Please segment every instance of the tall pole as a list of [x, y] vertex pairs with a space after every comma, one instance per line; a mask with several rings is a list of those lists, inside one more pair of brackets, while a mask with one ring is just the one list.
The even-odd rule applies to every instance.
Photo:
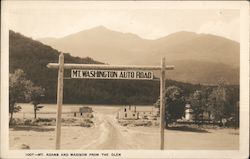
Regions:
[[63, 95], [63, 84], [64, 68], [64, 56], [62, 52], [59, 57], [59, 61], [58, 78], [57, 95], [57, 110], [56, 127], [56, 149], [60, 149], [61, 141], [61, 117], [62, 111]]
[[165, 121], [165, 66], [166, 68], [165, 61], [165, 57], [163, 57], [161, 63], [161, 71], [160, 88], [160, 149], [163, 150], [164, 150], [164, 137]]

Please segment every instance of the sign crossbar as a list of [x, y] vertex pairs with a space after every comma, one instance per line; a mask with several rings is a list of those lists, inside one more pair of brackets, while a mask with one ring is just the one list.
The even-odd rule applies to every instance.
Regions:
[[[96, 70], [94, 69], [105, 70], [109, 69], [116, 70], [153, 70], [160, 70], [163, 68], [160, 66], [154, 66], [136, 65], [114, 65], [96, 64], [79, 64], [65, 63], [64, 65], [64, 69], [89, 69]], [[59, 64], [57, 63], [50, 63], [46, 66], [49, 68], [53, 69], [57, 69], [59, 68]], [[170, 66], [165, 66], [165, 70], [173, 70], [174, 68], [174, 66], [168, 65]]]

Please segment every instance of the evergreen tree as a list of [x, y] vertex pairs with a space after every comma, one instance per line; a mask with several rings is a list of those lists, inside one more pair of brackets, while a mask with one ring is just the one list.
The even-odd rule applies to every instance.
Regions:
[[[181, 118], [184, 114], [185, 104], [185, 100], [183, 94], [183, 90], [176, 86], [171, 86], [167, 87], [165, 95], [166, 96], [165, 100], [165, 104], [166, 110], [165, 108], [166, 120], [166, 125], [168, 128], [168, 124], [176, 120]], [[159, 98], [155, 104], [154, 103], [155, 107], [160, 107], [160, 100]]]
[[37, 111], [38, 111], [44, 106], [39, 106], [40, 103], [42, 98], [44, 95], [44, 89], [42, 89], [42, 87], [37, 86], [33, 86], [31, 89], [31, 101], [33, 105], [34, 109], [34, 116], [35, 120], [37, 116]]
[[20, 69], [19, 69], [14, 72], [14, 73], [9, 75], [9, 105], [10, 121], [9, 121], [11, 124], [13, 117], [13, 113], [17, 112], [21, 110], [21, 107], [16, 105], [18, 101], [19, 102], [24, 102], [30, 100], [31, 94], [31, 89], [33, 85], [31, 81], [26, 79], [26, 77], [24, 71]]
[[220, 121], [221, 124], [222, 122], [222, 118], [224, 118], [226, 114], [226, 109], [229, 105], [229, 97], [227, 88], [226, 88], [224, 83], [220, 83], [217, 87], [213, 89], [213, 90], [209, 96], [208, 101], [208, 109], [211, 113], [213, 116], [215, 121]]

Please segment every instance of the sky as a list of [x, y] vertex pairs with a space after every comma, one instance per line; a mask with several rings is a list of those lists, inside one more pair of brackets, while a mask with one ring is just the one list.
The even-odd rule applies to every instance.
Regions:
[[86, 3], [74, 1], [75, 2], [67, 2], [63, 1], [59, 2], [54, 1], [50, 2], [36, 2], [24, 1], [22, 2], [13, 2], [8, 4], [8, 18], [9, 28], [14, 31], [19, 32], [26, 36], [36, 39], [46, 37], [62, 37], [74, 33], [101, 25], [107, 27], [108, 29], [125, 33], [133, 33], [145, 39], [157, 39], [178, 31], [189, 31], [199, 33], [207, 33], [222, 36], [232, 40], [239, 41], [240, 37], [240, 14], [239, 10], [233, 9], [223, 9], [219, 8], [213, 9], [203, 9], [199, 8], [195, 9], [190, 8], [186, 9], [180, 9], [165, 7], [150, 7], [150, 5], [141, 5], [140, 2], [137, 8], [135, 3], [131, 3], [121, 7], [115, 4], [113, 5], [96, 5], [96, 3]]

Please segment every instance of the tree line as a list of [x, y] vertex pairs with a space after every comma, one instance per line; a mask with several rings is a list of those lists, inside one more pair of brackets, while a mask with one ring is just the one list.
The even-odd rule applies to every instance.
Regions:
[[[203, 124], [207, 120], [211, 121], [214, 123], [219, 123], [221, 126], [223, 123], [223, 119], [230, 121], [232, 127], [233, 126], [239, 127], [239, 87], [235, 86], [226, 85], [224, 81], [220, 81], [217, 86], [204, 86], [199, 89], [195, 90], [188, 95], [184, 96], [184, 90], [176, 86], [170, 86], [166, 88], [165, 96], [166, 96], [165, 106], [166, 108], [166, 127], [170, 123], [182, 118], [185, 116], [185, 110], [190, 109], [192, 113], [193, 119], [196, 124]], [[160, 106], [160, 100], [159, 98], [155, 104], [155, 108]], [[204, 119], [204, 113], [208, 114], [208, 119]], [[190, 107], [186, 108], [188, 103]]]
[[[239, 92], [238, 87], [229, 86], [222, 82], [215, 86], [201, 86], [200, 89], [195, 89], [192, 93], [187, 94], [185, 90], [175, 85], [167, 85], [165, 94], [166, 98], [165, 104], [166, 110], [166, 117], [167, 125], [172, 122], [183, 117], [185, 113], [185, 109], [186, 104], [190, 104], [191, 106], [193, 117], [195, 123], [199, 123], [204, 121], [204, 113], [208, 113], [209, 117], [212, 116], [211, 120], [215, 121], [219, 121], [221, 124], [223, 118], [230, 119], [234, 121], [234, 126], [239, 126]], [[34, 113], [34, 118], [36, 118], [37, 111], [43, 107], [39, 105], [42, 101], [42, 97], [46, 96], [45, 89], [40, 86], [36, 86], [33, 82], [27, 79], [25, 74], [23, 70], [17, 69], [15, 72], [10, 74], [9, 79], [9, 101], [10, 123], [13, 118], [13, 113], [20, 111], [21, 107], [16, 104], [21, 101], [25, 102], [29, 102], [33, 105]], [[135, 99], [144, 101], [148, 101], [146, 99], [142, 98], [138, 95], [132, 99], [128, 98], [120, 103], [118, 104], [127, 104], [131, 105]], [[159, 99], [153, 104], [157, 107], [161, 104]], [[105, 94], [101, 94], [100, 97], [101, 98], [105, 97]], [[128, 91], [128, 94], [133, 93]]]

